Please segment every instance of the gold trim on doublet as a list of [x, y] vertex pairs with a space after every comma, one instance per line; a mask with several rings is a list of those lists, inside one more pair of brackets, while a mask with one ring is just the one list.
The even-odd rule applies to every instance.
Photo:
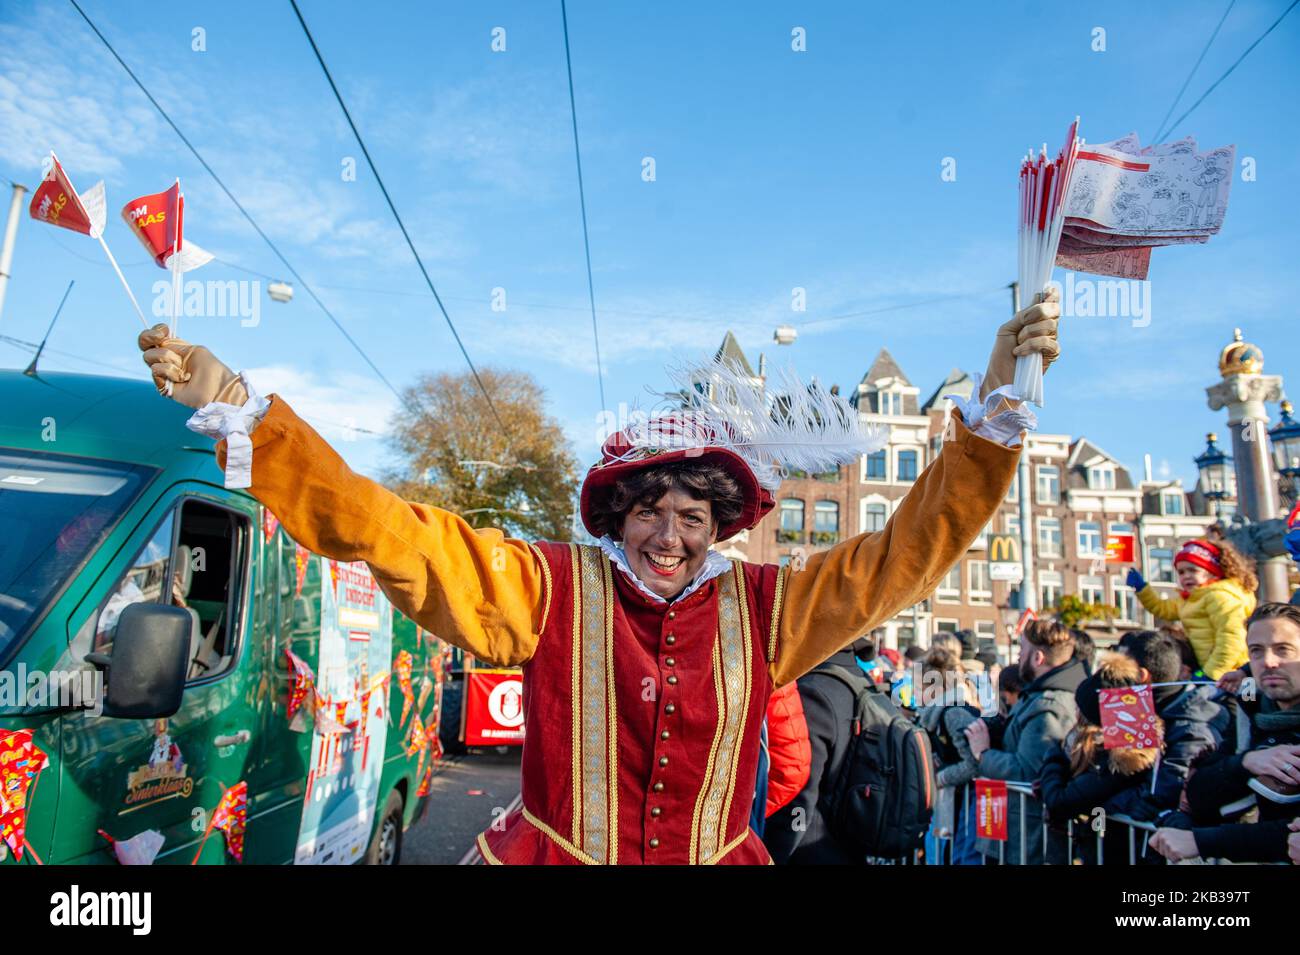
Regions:
[[617, 765], [616, 708], [614, 695], [613, 626], [613, 585], [609, 561], [598, 547], [582, 546], [579, 550], [581, 583], [579, 657], [579, 691], [573, 704], [580, 717], [581, 837], [578, 846], [601, 864], [614, 864], [617, 858]]

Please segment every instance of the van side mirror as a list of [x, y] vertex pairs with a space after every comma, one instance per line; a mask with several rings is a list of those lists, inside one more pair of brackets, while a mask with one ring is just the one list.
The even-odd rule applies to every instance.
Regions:
[[119, 617], [111, 654], [89, 653], [84, 659], [104, 672], [107, 687], [103, 714], [117, 718], [159, 718], [172, 716], [180, 709], [188, 667], [192, 616], [183, 608], [153, 603], [135, 603], [124, 608]]

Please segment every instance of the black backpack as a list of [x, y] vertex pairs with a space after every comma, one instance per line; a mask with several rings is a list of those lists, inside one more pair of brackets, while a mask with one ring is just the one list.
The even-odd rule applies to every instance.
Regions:
[[961, 762], [961, 756], [952, 737], [949, 733], [946, 721], [946, 713], [954, 707], [965, 710], [975, 717], [979, 717], [980, 711], [971, 704], [962, 703], [945, 706], [939, 716], [935, 730], [929, 732], [932, 748], [937, 759], [937, 766], [941, 768]]
[[833, 837], [858, 854], [885, 859], [903, 859], [922, 847], [931, 821], [935, 783], [929, 735], [901, 714], [891, 701], [867, 679], [836, 665], [824, 664], [808, 673], [825, 675], [846, 685], [854, 694], [854, 718], [850, 728], [852, 736], [837, 775], [824, 799], [823, 812]]

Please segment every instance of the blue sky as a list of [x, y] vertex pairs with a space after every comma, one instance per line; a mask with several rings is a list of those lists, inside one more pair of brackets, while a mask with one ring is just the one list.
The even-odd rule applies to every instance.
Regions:
[[[569, 18], [607, 401], [651, 403], [644, 386], [665, 387], [664, 363], [712, 352], [730, 327], [748, 352], [850, 388], [885, 345], [926, 396], [954, 365], [981, 371], [1015, 271], [1015, 173], [1023, 150], [1046, 140], [1053, 151], [1075, 113], [1091, 143], [1136, 131], [1148, 142], [1226, 6], [1224, 2], [1050, 4], [574, 3]], [[532, 371], [584, 464], [596, 454], [599, 409], [558, 2], [354, 5], [304, 0], [303, 11], [475, 363]], [[421, 373], [464, 368], [287, 3], [159, 4], [86, 1], [86, 11], [327, 304], [400, 388]], [[1049, 374], [1040, 430], [1088, 436], [1137, 472], [1149, 452], [1160, 472], [1190, 480], [1205, 431], [1225, 428], [1204, 402], [1219, 350], [1238, 324], [1265, 351], [1267, 372], [1298, 376], [1295, 296], [1300, 135], [1295, 122], [1300, 79], [1300, 13], [1292, 13], [1169, 138], [1193, 134], [1204, 149], [1232, 143], [1256, 162], [1257, 181], [1235, 180], [1224, 230], [1204, 247], [1157, 249], [1152, 258], [1152, 323], [1139, 329], [1126, 319], [1067, 320], [1060, 331], [1065, 355]], [[161, 277], [116, 215], [125, 201], [182, 179], [187, 199], [186, 235], [219, 256], [192, 278], [251, 279], [227, 263], [278, 276], [283, 268], [67, 4], [13, 0], [0, 7], [0, 174], [34, 185], [52, 146], [81, 190], [105, 178], [111, 211], [108, 238], [142, 302]], [[358, 469], [374, 474], [388, 459], [381, 438], [339, 429], [344, 424], [382, 432], [394, 399], [300, 288], [291, 305], [263, 303], [256, 328], [229, 317], [182, 319], [182, 331], [306, 413]], [[133, 343], [140, 324], [93, 241], [24, 219], [0, 334], [39, 340], [69, 278], [77, 282], [42, 364], [46, 368], [145, 376]], [[1182, 99], [1181, 114], [1286, 7], [1287, 0], [1239, 0]], [[845, 318], [836, 317], [969, 292], [944, 304]], [[796, 345], [777, 349], [771, 329], [785, 321], [801, 329]], [[0, 342], [0, 365], [22, 367], [30, 354]], [[791, 288], [807, 289], [807, 312], [791, 312]], [[807, 52], [791, 51], [792, 28], [806, 28]], [[944, 157], [957, 160], [956, 181], [940, 179]], [[491, 51], [496, 26], [506, 28], [506, 52]], [[506, 312], [490, 309], [495, 287], [506, 289]], [[206, 52], [191, 50], [194, 27], [205, 30]], [[1093, 28], [1106, 29], [1106, 51], [1093, 51]], [[641, 179], [645, 156], [655, 158], [655, 182]], [[356, 181], [341, 176], [346, 157], [357, 159]]]

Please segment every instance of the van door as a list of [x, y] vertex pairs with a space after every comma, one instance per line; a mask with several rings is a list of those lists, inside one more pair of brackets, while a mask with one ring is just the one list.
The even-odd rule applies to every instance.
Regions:
[[[157, 861], [189, 864], [225, 789], [245, 779], [260, 694], [249, 634], [260, 579], [255, 572], [255, 540], [249, 510], [236, 507], [245, 501], [189, 495], [163, 503], [142, 523], [128, 567], [107, 572], [68, 623], [76, 628], [71, 650], [75, 659], [92, 650], [109, 654], [121, 609], [136, 601], [167, 602], [187, 609], [192, 619], [189, 680], [179, 712], [167, 719], [130, 720], [79, 712], [64, 718], [64, 772], [55, 839], [62, 862], [113, 862], [103, 834], [122, 841], [152, 828], [165, 837]], [[230, 861], [222, 832], [214, 832], [203, 848], [200, 862]], [[255, 811], [250, 791], [249, 815]]]

